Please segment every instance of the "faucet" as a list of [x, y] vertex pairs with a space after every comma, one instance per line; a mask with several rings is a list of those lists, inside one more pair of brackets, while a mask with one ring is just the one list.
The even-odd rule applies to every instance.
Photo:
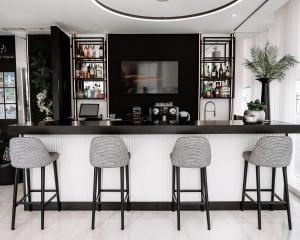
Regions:
[[[209, 112], [213, 112], [214, 113], [214, 117], [216, 117], [216, 107], [214, 102], [210, 101], [209, 101], [205, 104], [204, 111], [204, 121], [207, 121], [206, 117], [207, 118], [206, 114]], [[208, 105], [211, 104], [215, 107], [214, 108], [212, 111], [207, 111], [207, 105]]]

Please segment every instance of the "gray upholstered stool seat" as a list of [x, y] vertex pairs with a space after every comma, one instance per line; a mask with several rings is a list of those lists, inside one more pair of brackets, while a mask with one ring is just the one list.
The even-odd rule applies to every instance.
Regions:
[[[242, 199], [241, 210], [245, 209], [244, 208], [245, 196], [252, 201], [255, 201], [245, 192], [255, 190], [257, 193], [257, 202], [256, 200], [258, 215], [258, 228], [261, 229], [261, 204], [270, 204], [272, 211], [275, 204], [281, 204], [281, 206], [285, 206], [287, 210], [289, 229], [292, 228], [290, 212], [289, 196], [287, 174], [287, 167], [291, 162], [293, 147], [292, 139], [287, 136], [267, 136], [259, 139], [254, 148], [253, 151], [245, 151], [242, 155], [245, 161], [244, 172], [243, 188], [242, 193]], [[260, 175], [260, 167], [267, 167], [272, 168], [272, 180], [271, 189], [264, 189], [263, 191], [271, 193], [271, 201], [262, 203], [261, 200]], [[284, 189], [284, 196], [282, 200], [275, 192], [275, 180], [276, 168], [282, 168], [283, 173]], [[251, 163], [256, 166], [256, 189], [247, 189], [246, 187], [247, 181], [248, 163]], [[279, 201], [273, 201], [275, 196]]]
[[249, 162], [257, 166], [270, 167], [285, 167], [289, 165], [291, 160], [293, 147], [292, 139], [290, 137], [282, 136], [266, 136], [268, 137], [263, 137], [259, 139], [259, 140], [252, 151], [247, 151], [243, 152], [243, 158]]
[[119, 137], [111, 136], [100, 136], [92, 139], [90, 149], [90, 162], [92, 166], [100, 168], [114, 168], [128, 166], [131, 155], [128, 151], [126, 146], [123, 141]]
[[173, 166], [185, 168], [203, 168], [208, 166], [211, 162], [211, 150], [210, 145], [207, 139], [203, 137], [179, 137], [176, 142], [173, 150], [170, 156], [171, 160]]
[[[31, 196], [31, 192], [41, 192], [41, 229], [44, 229], [44, 208], [47, 203], [45, 203], [45, 191], [50, 192], [56, 192], [48, 201], [50, 201], [56, 197], [58, 210], [60, 211], [61, 207], [59, 196], [58, 175], [57, 170], [57, 166], [56, 162], [60, 155], [56, 152], [48, 152], [46, 147], [41, 140], [36, 138], [30, 137], [21, 137], [19, 138], [12, 138], [10, 141], [10, 150], [11, 162], [12, 166], [16, 168], [14, 188], [13, 202], [12, 217], [12, 222], [11, 229], [13, 230], [15, 227], [15, 223], [16, 207], [20, 204], [28, 204], [30, 212], [32, 208]], [[41, 190], [31, 190], [30, 177], [30, 168], [41, 168]], [[45, 166], [50, 165], [52, 162], [53, 166], [55, 183], [55, 189], [49, 189], [45, 190]], [[17, 201], [17, 194], [18, 190], [19, 174], [22, 168], [23, 171], [24, 195], [21, 200]], [[25, 176], [25, 169], [26, 171], [26, 179]]]
[[[208, 191], [207, 176], [206, 167], [210, 165], [211, 161], [211, 148], [209, 143], [207, 139], [203, 137], [195, 136], [189, 137], [182, 137], [178, 138], [174, 146], [172, 153], [170, 154], [171, 162], [173, 166], [172, 173], [172, 210], [175, 211], [175, 200], [177, 204], [177, 229], [180, 230], [180, 207], [181, 209], [180, 194], [182, 192], [201, 192], [201, 211], [204, 205], [206, 209], [207, 221], [207, 226], [210, 231], [210, 217], [209, 210]], [[200, 169], [201, 189], [180, 190], [180, 168], [196, 168]], [[175, 186], [175, 181], [176, 183], [176, 189]]]
[[43, 167], [49, 165], [54, 161], [55, 161], [59, 158], [59, 154], [55, 152], [48, 152], [46, 147], [41, 140], [36, 138], [30, 137], [24, 137], [20, 138], [12, 138], [10, 141], [10, 149], [11, 163], [13, 167], [18, 168], [24, 169], [29, 168], [38, 168]]
[[[127, 198], [127, 209], [130, 210], [129, 189], [129, 161], [132, 155], [129, 153], [125, 144], [121, 138], [113, 136], [100, 136], [92, 139], [90, 147], [90, 162], [94, 169], [93, 197], [92, 210], [92, 224], [91, 228], [94, 229], [95, 223], [95, 213], [96, 205], [98, 205], [98, 211], [100, 211], [101, 205], [101, 192], [121, 192], [121, 229], [124, 230], [124, 202]], [[121, 189], [102, 189], [101, 182], [102, 168], [120, 168], [120, 181]], [[126, 171], [126, 189], [124, 189], [124, 167]], [[124, 199], [124, 192], [127, 193]], [[98, 188], [98, 193], [96, 192]]]

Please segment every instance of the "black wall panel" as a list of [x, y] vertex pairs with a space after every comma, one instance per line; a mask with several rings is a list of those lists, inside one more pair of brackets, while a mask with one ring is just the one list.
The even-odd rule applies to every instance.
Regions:
[[[125, 35], [121, 34], [110, 34], [108, 37], [108, 56], [109, 78], [109, 83], [110, 113], [116, 113], [118, 117], [123, 117], [128, 113], [132, 113], [132, 106], [141, 106], [144, 114], [148, 114], [148, 107], [153, 105], [156, 102], [174, 102], [174, 105], [179, 106], [181, 110], [185, 110], [189, 112], [192, 120], [197, 120], [197, 108], [199, 68], [199, 34], [148, 34], [144, 35], [138, 34]], [[121, 61], [179, 61], [178, 78], [178, 94], [165, 94], [133, 95], [123, 94], [120, 92], [121, 80]]]

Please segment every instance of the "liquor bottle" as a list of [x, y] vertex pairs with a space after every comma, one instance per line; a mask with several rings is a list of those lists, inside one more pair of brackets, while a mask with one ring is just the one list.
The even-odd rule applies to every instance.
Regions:
[[76, 78], [80, 78], [80, 66], [79, 62], [76, 63], [75, 72], [75, 76]]
[[85, 78], [91, 78], [90, 73], [91, 70], [90, 63], [87, 68], [87, 77]]
[[211, 73], [209, 65], [207, 65], [205, 73], [205, 77], [210, 78], [211, 77]]
[[220, 95], [220, 91], [219, 82], [216, 83], [215, 93], [216, 97], [219, 97]]
[[223, 78], [224, 74], [223, 67], [222, 68], [222, 63], [220, 64], [219, 73], [219, 78]]
[[202, 96], [205, 97], [207, 96], [208, 86], [207, 88], [207, 83], [204, 83], [203, 88]]
[[104, 46], [100, 45], [99, 50], [99, 57], [102, 58], [104, 54], [103, 47]]
[[213, 78], [217, 78], [218, 76], [217, 66], [214, 64], [211, 74], [212, 79]]
[[97, 78], [103, 78], [103, 69], [102, 65], [98, 65], [97, 68], [97, 72], [96, 70], [97, 74], [96, 72]]
[[81, 72], [82, 70], [82, 78], [87, 78], [87, 68], [86, 63], [82, 63]]
[[94, 78], [95, 76], [94, 66], [91, 64], [90, 71], [90, 78]]
[[225, 72], [225, 76], [226, 78], [230, 78], [230, 76], [231, 76], [229, 67], [227, 64]]
[[88, 55], [88, 49], [86, 44], [85, 44], [83, 49], [83, 53], [84, 57], [87, 57]]
[[96, 58], [96, 50], [94, 45], [93, 44], [92, 51], [92, 57], [95, 58]]
[[93, 49], [92, 44], [90, 44], [88, 50], [88, 57], [91, 58], [93, 57]]
[[81, 43], [77, 42], [76, 51], [76, 57], [79, 58], [80, 58], [81, 55], [81, 51], [80, 44]]
[[207, 88], [206, 97], [211, 97], [211, 90], [210, 85], [207, 85]]

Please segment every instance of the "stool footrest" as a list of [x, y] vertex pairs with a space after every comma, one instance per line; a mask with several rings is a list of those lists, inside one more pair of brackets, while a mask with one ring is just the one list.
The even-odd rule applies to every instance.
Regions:
[[[27, 193], [27, 194], [23, 196], [20, 200], [17, 201], [16, 206], [16, 207], [21, 204], [24, 204], [22, 205], [26, 204], [30, 205], [36, 203], [34, 202], [24, 201], [24, 199], [26, 199], [29, 195], [29, 193]], [[54, 195], [50, 197], [48, 201], [44, 203], [44, 207], [46, 207], [54, 198], [58, 196], [58, 195], [56, 192]]]
[[[189, 193], [198, 192], [202, 192], [202, 190], [200, 189], [183, 189], [185, 190], [180, 190], [180, 192], [185, 192]], [[176, 192], [177, 192], [177, 189], [173, 190]]]
[[[33, 189], [35, 190], [30, 190], [30, 192], [41, 192], [41, 190], [39, 189]], [[43, 191], [45, 192], [56, 192], [56, 190], [50, 189], [48, 190]]]
[[56, 193], [51, 197], [49, 198], [47, 202], [44, 203], [44, 207], [45, 207], [56, 197], [57, 197], [58, 194]]
[[[272, 194], [280, 201], [261, 201], [261, 204], [264, 205], [286, 205], [287, 203], [287, 201], [282, 200], [276, 193]], [[245, 197], [247, 198], [252, 202], [257, 203], [257, 201], [256, 201], [250, 196], [246, 193], [245, 192]]]
[[[119, 189], [101, 189], [100, 192], [121, 192], [121, 190]], [[129, 190], [125, 189], [124, 188], [124, 192], [127, 192]]]
[[[258, 190], [254, 189], [245, 189], [245, 196], [246, 196], [249, 200], [254, 201], [252, 197], [249, 196], [246, 192], [248, 191], [252, 192], [256, 192]], [[283, 199], [274, 192], [274, 193], [271, 194], [280, 201], [284, 201]], [[261, 189], [261, 191], [266, 192], [270, 192], [273, 190], [271, 189]]]

